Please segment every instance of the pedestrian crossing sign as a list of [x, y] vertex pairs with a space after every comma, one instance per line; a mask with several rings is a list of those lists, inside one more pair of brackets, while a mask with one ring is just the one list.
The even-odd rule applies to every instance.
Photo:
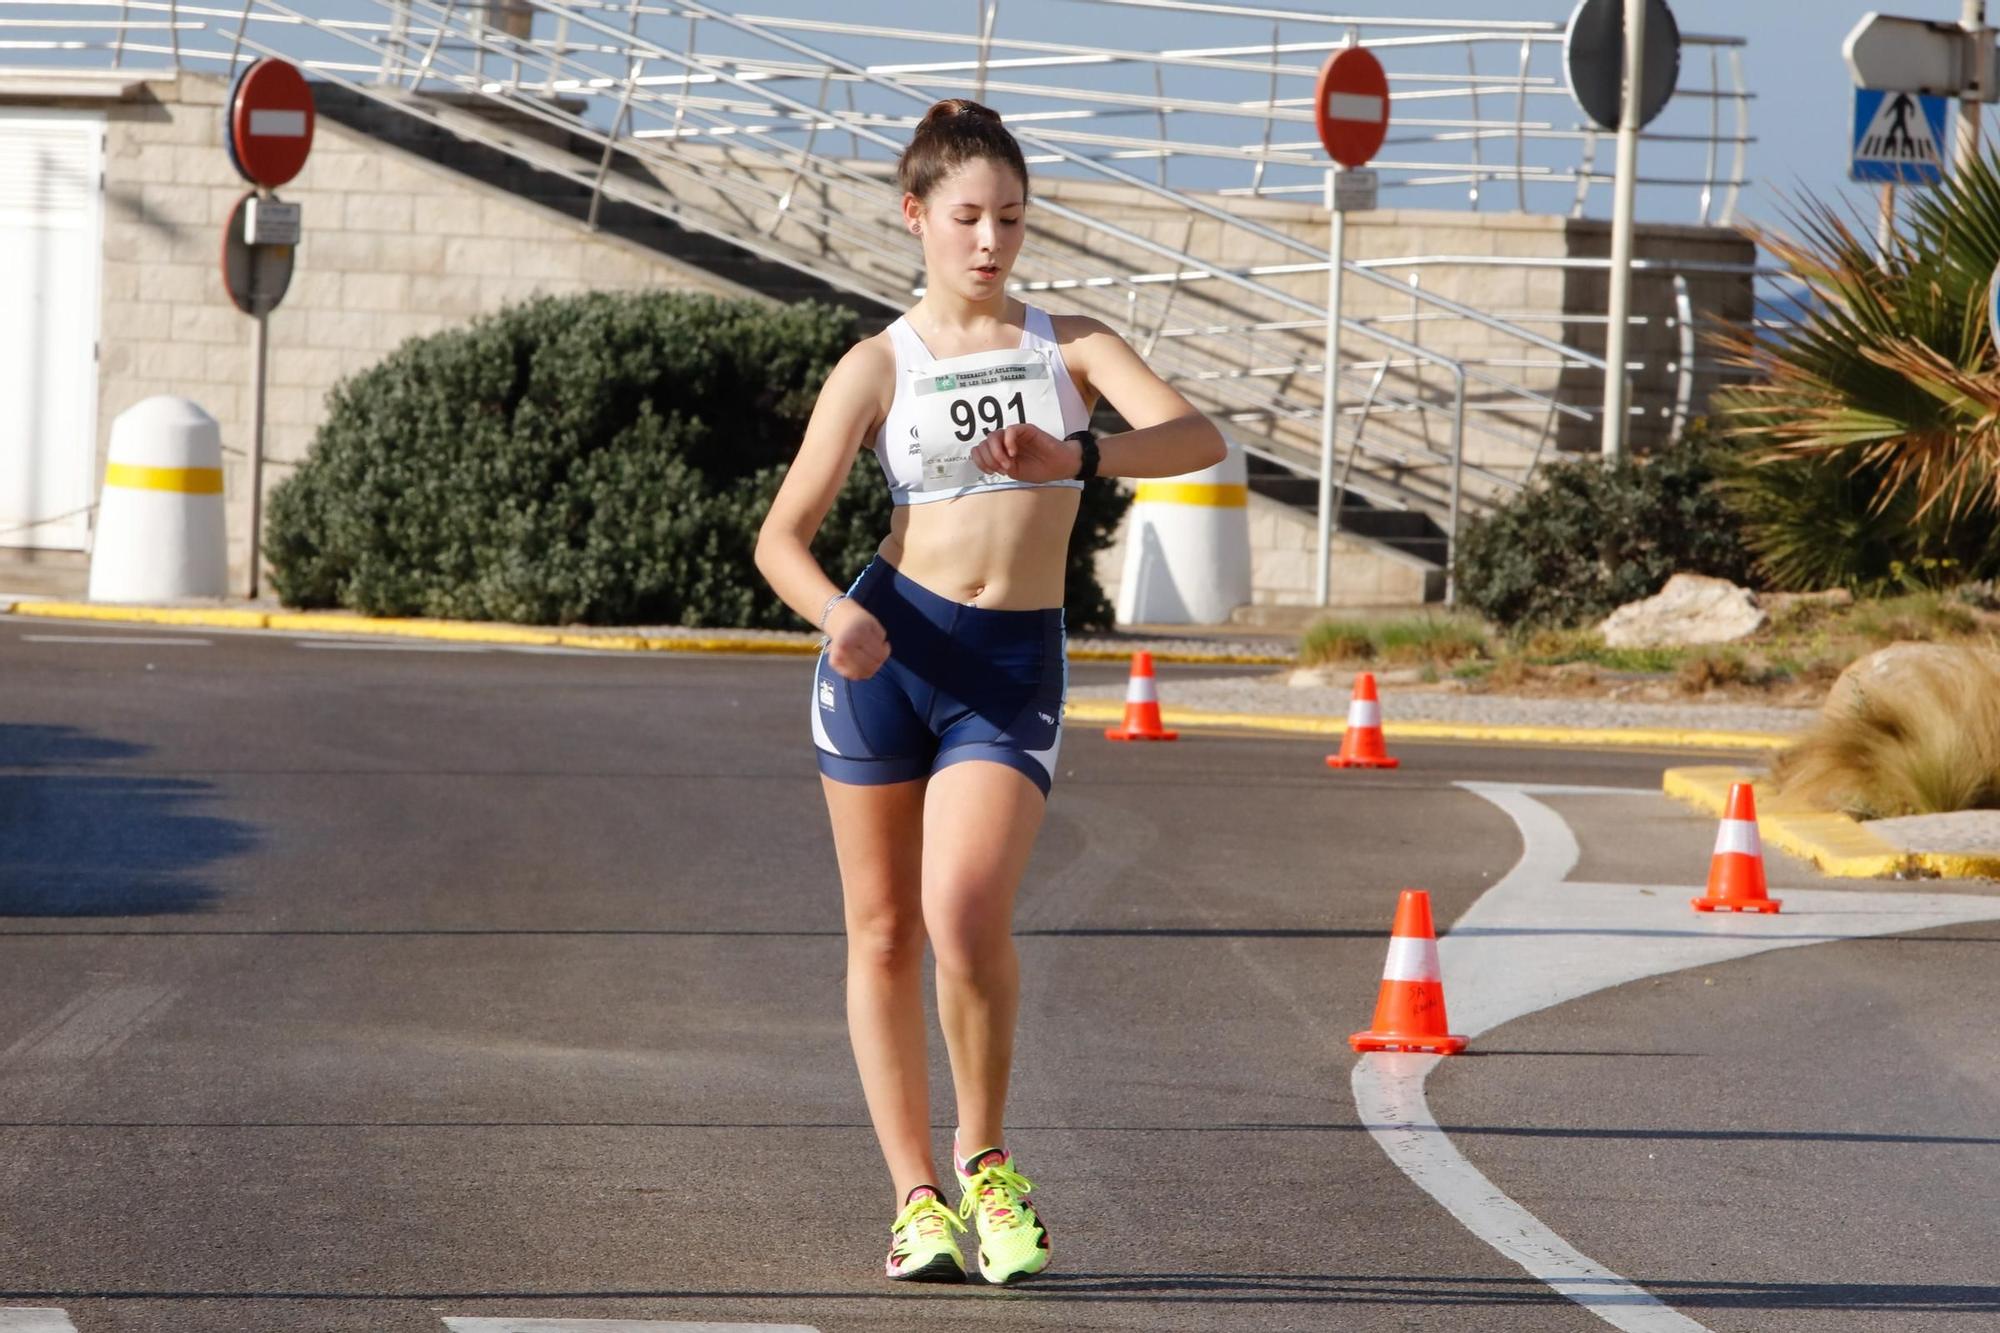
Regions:
[[1856, 89], [1850, 178], [1855, 181], [1907, 185], [1937, 185], [1943, 178], [1945, 127], [1948, 97], [1868, 89]]

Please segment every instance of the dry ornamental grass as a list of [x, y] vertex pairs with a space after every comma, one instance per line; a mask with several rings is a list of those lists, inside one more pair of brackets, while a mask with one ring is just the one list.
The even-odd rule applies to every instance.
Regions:
[[2000, 657], [1970, 648], [1941, 646], [1902, 669], [1895, 689], [1864, 687], [1828, 714], [1773, 763], [1773, 776], [1781, 793], [1866, 818], [1883, 818], [1971, 809], [2000, 808]]

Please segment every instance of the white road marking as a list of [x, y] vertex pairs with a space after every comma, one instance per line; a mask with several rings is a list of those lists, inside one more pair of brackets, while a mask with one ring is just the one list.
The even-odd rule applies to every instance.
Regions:
[[91, 987], [0, 1052], [0, 1071], [28, 1061], [41, 1061], [70, 1067], [81, 1061], [108, 1056], [147, 1023], [158, 1017], [181, 994], [178, 987], [138, 984], [99, 983]]
[[522, 1319], [446, 1319], [443, 1326], [455, 1333], [753, 1333], [821, 1333], [801, 1323], [686, 1323], [675, 1319]]
[[444, 1324], [455, 1333], [751, 1333], [819, 1333], [815, 1328], [799, 1325], [627, 1320], [474, 1318], [445, 1317]]
[[294, 641], [300, 649], [319, 650], [483, 653], [491, 650], [488, 645], [429, 642], [384, 642], [341, 640], [301, 640]]
[[143, 636], [97, 635], [22, 634], [20, 638], [22, 642], [39, 643], [92, 644], [108, 644], [142, 646], [205, 647], [212, 646], [212, 641], [204, 638]]
[[1530, 795], [1569, 796], [1659, 796], [1660, 792], [1659, 786], [1634, 788], [1568, 784], [1539, 784], [1520, 783], [1507, 785], [1508, 789]]
[[[1518, 1017], [1629, 981], [1788, 947], [1885, 935], [2000, 917], [2000, 897], [1787, 889], [1784, 915], [1751, 917], [1697, 915], [1684, 906], [1691, 886], [1565, 882], [1581, 855], [1574, 836], [1562, 818], [1518, 785], [1460, 783], [1505, 810], [1520, 827], [1525, 850], [1515, 868], [1478, 899], [1438, 942], [1453, 1028], [1474, 1037]], [[1478, 1171], [1449, 1140], [1429, 1110], [1423, 1084], [1442, 1056], [1372, 1053], [1357, 1061], [1351, 1082], [1360, 1119], [1393, 1162], [1477, 1236], [1538, 1279], [1626, 1333], [1700, 1333], [1702, 1326], [1575, 1249]]]
[[40, 1307], [0, 1307], [0, 1333], [78, 1333], [63, 1309]]

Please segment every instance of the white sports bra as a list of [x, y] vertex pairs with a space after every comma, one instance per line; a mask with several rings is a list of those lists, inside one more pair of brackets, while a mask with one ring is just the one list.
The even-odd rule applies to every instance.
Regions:
[[1020, 347], [935, 360], [905, 316], [888, 328], [896, 359], [896, 387], [892, 404], [874, 446], [895, 505], [921, 504], [991, 491], [1045, 487], [1082, 489], [1082, 481], [1025, 482], [979, 471], [969, 460], [970, 449], [1002, 426], [1031, 421], [1059, 439], [1088, 426], [1089, 414], [1065, 364], [1048, 314], [1028, 305]]

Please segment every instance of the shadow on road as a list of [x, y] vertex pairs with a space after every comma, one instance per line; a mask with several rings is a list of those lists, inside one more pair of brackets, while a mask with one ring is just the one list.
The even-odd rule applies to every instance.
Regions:
[[[920, 1296], [926, 1304], [947, 1300], [1003, 1300], [1050, 1303], [1205, 1305], [1361, 1305], [1486, 1307], [1567, 1305], [1570, 1299], [1529, 1277], [1418, 1276], [1387, 1274], [1070, 1273], [1045, 1275], [1030, 1284], [994, 1290], [976, 1282], [963, 1287], [931, 1287]], [[429, 1302], [750, 1300], [809, 1301], [907, 1301], [906, 1290], [791, 1289], [628, 1289], [397, 1291], [79, 1289], [0, 1291], [0, 1301], [143, 1300], [231, 1301], [244, 1300]], [[1985, 1284], [1749, 1283], [1668, 1280], [1640, 1284], [1674, 1307], [1689, 1309], [1975, 1312], [2000, 1312], [2000, 1287]], [[1640, 1298], [1608, 1293], [1589, 1302], [1599, 1308], [1637, 1302]]]
[[71, 772], [41, 773], [21, 770], [75, 768], [142, 755], [146, 747], [60, 726], [0, 724], [0, 918], [133, 916], [195, 912], [212, 905], [218, 892], [199, 877], [202, 868], [252, 848], [254, 830], [240, 822], [192, 812], [192, 808], [215, 793], [211, 784], [181, 779]]

